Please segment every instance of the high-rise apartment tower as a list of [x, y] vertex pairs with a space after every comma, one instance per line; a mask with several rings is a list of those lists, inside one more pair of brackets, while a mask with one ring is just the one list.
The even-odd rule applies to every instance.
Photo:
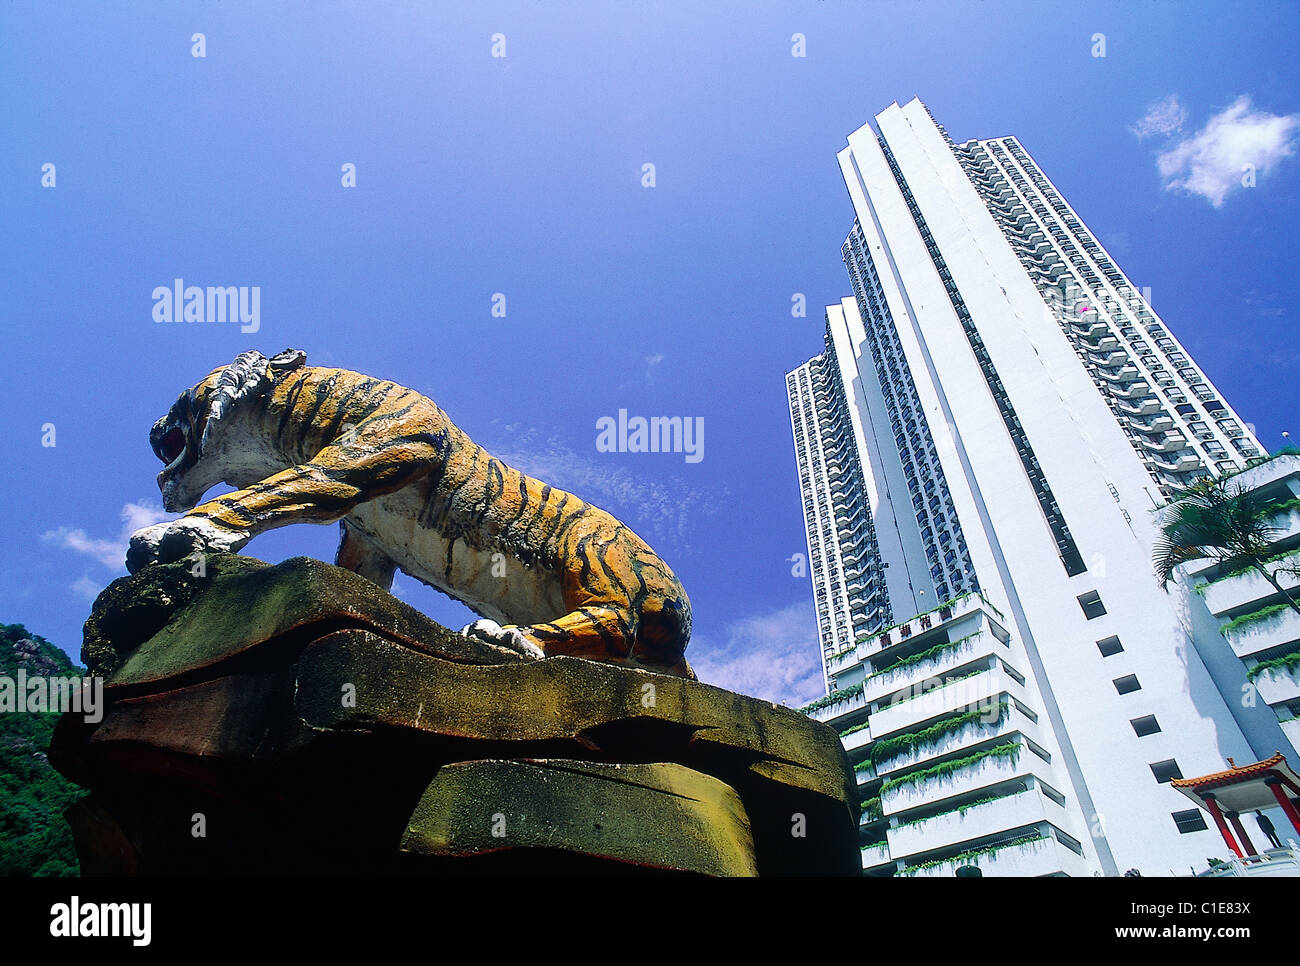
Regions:
[[[814, 713], [856, 730], [856, 747], [916, 748], [915, 736], [942, 737], [928, 752], [874, 760], [859, 775], [867, 798], [886, 788], [877, 821], [921, 851], [883, 857], [896, 868], [937, 868], [944, 853], [1041, 833], [1069, 846], [1056, 871], [1180, 871], [1214, 853], [1217, 837], [1167, 784], [1171, 776], [1213, 773], [1230, 755], [1246, 761], [1276, 728], [1252, 728], [1254, 710], [1221, 693], [1190, 642], [1174, 600], [1153, 577], [1154, 507], [1199, 475], [1235, 471], [1263, 452], [1256, 439], [1015, 138], [954, 143], [920, 101], [890, 107], [850, 136], [838, 159], [856, 217], [842, 251], [854, 295], [827, 309], [824, 353], [786, 376], [824, 668], [830, 697]], [[970, 756], [1008, 744], [1008, 720], [1028, 751], [1000, 788], [1009, 795], [1032, 792], [1036, 805], [974, 844], [960, 837], [943, 846], [915, 835], [915, 821], [986, 794], [985, 786], [925, 782], [933, 794], [920, 793], [911, 777]], [[1012, 709], [982, 731], [960, 703], [927, 715], [896, 715], [900, 693], [880, 688], [904, 667], [939, 667], [940, 683], [987, 674], [1007, 685], [980, 695]], [[978, 599], [987, 642], [971, 651], [966, 603]], [[931, 611], [923, 626], [902, 620]], [[954, 647], [950, 624], [967, 643]], [[966, 713], [960, 730], [943, 730]]]

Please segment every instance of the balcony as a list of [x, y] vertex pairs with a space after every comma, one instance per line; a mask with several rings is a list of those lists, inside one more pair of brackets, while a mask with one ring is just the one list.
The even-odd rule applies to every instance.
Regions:
[[1175, 459], [1166, 458], [1171, 454], [1160, 454], [1154, 457], [1155, 461], [1159, 467], [1169, 472], [1178, 473], [1190, 472], [1203, 466], [1201, 458], [1192, 451], [1182, 450], [1182, 454]]
[[864, 873], [881, 871], [896, 864], [890, 856], [890, 850], [887, 842], [881, 842], [861, 848], [862, 868]]
[[1048, 272], [1065, 270], [1065, 264], [1054, 250], [1049, 250], [1036, 257], [1028, 259], [1028, 264], [1036, 266], [1042, 270]]
[[1237, 657], [1246, 657], [1277, 648], [1300, 640], [1300, 615], [1284, 604], [1269, 606], [1278, 608], [1265, 611], [1262, 617], [1234, 626], [1230, 624], [1220, 629]]
[[[1118, 384], [1117, 380], [1110, 380], [1103, 372], [1102, 376], [1112, 382], [1110, 389], [1111, 394], [1122, 399], [1134, 400], [1151, 395], [1150, 385], [1145, 381], [1132, 382], [1125, 385]], [[1143, 412], [1148, 412], [1160, 408], [1158, 402], [1150, 409], [1144, 409]]]
[[963, 750], [979, 744], [986, 747], [992, 744], [999, 744], [1023, 734], [1041, 745], [1041, 736], [1037, 723], [1010, 704], [1004, 712], [997, 704], [987, 704], [973, 709], [985, 713], [958, 730], [945, 734], [937, 740], [879, 761], [875, 766], [877, 775], [886, 778], [915, 767], [923, 767], [935, 761], [955, 756], [960, 757]]
[[1087, 358], [1091, 361], [1099, 366], [1108, 367], [1115, 367], [1129, 362], [1129, 354], [1121, 349], [1119, 349], [1105, 353], [1095, 352], [1089, 352]]
[[973, 793], [1032, 775], [1051, 787], [1062, 787], [1062, 783], [1054, 774], [1052, 765], [1038, 756], [1020, 739], [1018, 749], [1010, 755], [1002, 753], [988, 755], [939, 775], [921, 776], [916, 780], [881, 788], [881, 798], [883, 814], [890, 816], [961, 796], [979, 797]]
[[1300, 748], [1300, 717], [1292, 717], [1285, 720], [1279, 719], [1282, 731], [1294, 748]]
[[957, 867], [974, 864], [987, 877], [1031, 877], [1054, 876], [1086, 877], [1092, 874], [1093, 869], [1082, 857], [1051, 836], [1023, 844], [1004, 847], [993, 853], [959, 856], [932, 866], [903, 871], [904, 875], [926, 878], [954, 877]]
[[1212, 878], [1245, 876], [1252, 877], [1300, 877], [1300, 851], [1288, 848], [1271, 849], [1256, 856], [1248, 856], [1241, 859], [1235, 858], [1196, 874], [1198, 877]]
[[931, 658], [898, 666], [867, 678], [864, 684], [864, 691], [869, 701], [879, 700], [902, 689], [913, 689], [926, 679], [947, 674], [958, 667], [995, 653], [1005, 657], [1009, 649], [985, 628], [975, 632], [980, 636], [961, 638], [961, 643], [953, 642], [954, 646], [934, 654]]
[[1120, 396], [1116, 404], [1120, 411], [1130, 416], [1140, 416], [1158, 412], [1162, 409], [1161, 405], [1158, 400], [1151, 396], [1147, 396], [1138, 403], [1127, 402], [1122, 395], [1112, 390], [1113, 395]]
[[[1113, 383], [1140, 385], [1146, 387], [1146, 383], [1135, 383], [1134, 380], [1138, 380], [1141, 375], [1136, 366], [1130, 364], [1113, 371], [1109, 369], [1101, 369], [1097, 372], [1101, 377]], [[1145, 391], [1150, 391], [1148, 387]]]
[[1130, 417], [1128, 421], [1133, 428], [1144, 433], [1161, 433], [1173, 428], [1175, 424], [1172, 418], [1162, 413], [1153, 419], [1147, 420], [1142, 420]]
[[868, 744], [873, 740], [869, 727], [864, 727], [859, 730], [853, 732], [847, 735], [841, 735], [841, 742], [846, 752], [851, 752], [863, 747]]
[[1017, 246], [1023, 258], [1033, 261], [1044, 262], [1048, 260], [1055, 254], [1050, 244], [1043, 240], [1041, 234], [1037, 234], [1040, 239], [1037, 243], [1033, 241]]
[[903, 860], [909, 856], [947, 849], [967, 841], [989, 838], [1000, 833], [1050, 822], [1058, 827], [1064, 827], [1068, 817], [1065, 808], [1048, 798], [1034, 787], [1002, 798], [887, 829], [890, 854]]
[[873, 764], [868, 760], [864, 760], [854, 766], [855, 781], [859, 789], [874, 782], [878, 777]]
[[[1254, 571], [1247, 572], [1214, 580], [1198, 589], [1211, 613], [1220, 618], [1232, 611], [1246, 606], [1254, 602], [1276, 596], [1276, 591], [1261, 575]], [[1300, 588], [1300, 577], [1280, 573], [1277, 578], [1284, 589]], [[1300, 552], [1286, 563], [1300, 564]]]
[[1260, 673], [1253, 682], [1261, 699], [1270, 706], [1290, 703], [1300, 697], [1300, 669], [1280, 667], [1274, 667]]
[[850, 647], [828, 658], [826, 662], [826, 668], [828, 676], [834, 676], [846, 669], [854, 666], [858, 663], [855, 655], [856, 647]]
[[1116, 350], [1123, 349], [1121, 343], [1112, 335], [1107, 334], [1105, 337], [1095, 341], [1089, 340], [1085, 340], [1085, 345], [1094, 350], [1100, 352], [1112, 352]]
[[1276, 529], [1280, 532], [1271, 538], [1275, 542], [1280, 541], [1300, 533], [1300, 508], [1278, 513], [1268, 520], [1268, 525]]
[[895, 733], [912, 731], [931, 719], [976, 705], [983, 707], [995, 704], [1004, 693], [1013, 696], [1029, 707], [1023, 687], [1001, 667], [1001, 665], [972, 676], [959, 679], [938, 687], [933, 687], [933, 679], [905, 692], [900, 692], [888, 706], [883, 707], [871, 716], [872, 733], [879, 739]]
[[859, 688], [856, 692], [843, 695], [837, 700], [806, 712], [813, 719], [824, 723], [851, 711], [865, 707], [866, 703]]
[[1174, 453], [1185, 449], [1189, 446], [1186, 438], [1179, 432], [1170, 432], [1165, 434], [1157, 440], [1146, 437], [1142, 439], [1142, 445], [1150, 452], [1163, 454]]

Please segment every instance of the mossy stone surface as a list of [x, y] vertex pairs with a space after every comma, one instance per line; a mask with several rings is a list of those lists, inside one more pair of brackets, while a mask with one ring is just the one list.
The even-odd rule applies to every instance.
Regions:
[[[856, 784], [835, 731], [788, 708], [680, 677], [574, 657], [534, 660], [451, 632], [355, 574], [303, 557], [272, 566], [244, 556], [210, 556], [197, 577], [190, 562], [151, 566], [108, 587], [87, 622], [85, 653], [108, 678], [103, 721], [63, 716], [49, 750], [52, 765], [94, 792], [78, 823], [79, 848], [99, 871], [146, 874], [315, 874], [409, 872], [476, 874], [472, 869], [516, 872], [623, 871], [741, 874], [859, 874]], [[532, 817], [513, 846], [494, 849], [479, 819], [502, 812]], [[177, 817], [203, 811], [226, 837], [194, 843]]]
[[733, 789], [712, 777], [672, 763], [600, 764], [579, 761], [545, 759], [528, 761], [484, 760], [453, 763], [439, 770], [414, 811], [400, 847], [403, 852], [424, 856], [470, 858], [507, 850], [564, 850], [625, 864], [630, 872], [642, 868], [725, 876], [757, 875], [749, 822], [742, 803]]

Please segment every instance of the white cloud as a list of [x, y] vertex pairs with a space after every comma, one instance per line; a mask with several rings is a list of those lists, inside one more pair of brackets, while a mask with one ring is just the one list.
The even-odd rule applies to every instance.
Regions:
[[77, 528], [60, 527], [54, 530], [46, 531], [42, 536], [43, 540], [56, 542], [63, 548], [93, 556], [106, 566], [116, 568], [124, 562], [126, 546], [115, 540], [92, 539], [87, 536], [84, 530]]
[[1167, 136], [1180, 130], [1187, 119], [1188, 111], [1180, 104], [1176, 94], [1171, 94], [1166, 98], [1149, 106], [1143, 118], [1130, 128], [1140, 140], [1156, 134]]
[[734, 621], [724, 628], [721, 641], [716, 642], [703, 637], [694, 638], [687, 652], [687, 657], [702, 682], [793, 707], [798, 707], [825, 694], [819, 659], [817, 630], [810, 604], [793, 604], [780, 609]]
[[[127, 503], [121, 510], [122, 529], [116, 539], [90, 538], [82, 528], [61, 527], [47, 531], [42, 535], [42, 539], [56, 543], [66, 549], [92, 556], [105, 566], [115, 570], [123, 570], [130, 536], [138, 530], [165, 520], [174, 519], [177, 515], [164, 512], [159, 506], [144, 503]], [[81, 580], [74, 587], [75, 591]]]
[[[643, 357], [644, 368], [640, 370], [640, 383], [633, 378], [630, 382], [619, 385], [619, 391], [643, 385], [651, 385], [655, 383], [658, 369], [667, 357], [663, 352], [655, 352]], [[629, 369], [629, 376], [634, 375]]]
[[98, 582], [91, 580], [88, 576], [84, 575], [71, 585], [71, 589], [76, 596], [84, 599], [88, 602], [93, 602], [98, 596], [104, 587]]
[[1184, 139], [1158, 156], [1157, 165], [1167, 189], [1179, 189], [1205, 197], [1214, 207], [1220, 207], [1230, 192], [1242, 187], [1248, 170], [1261, 174], [1269, 171], [1277, 162], [1293, 153], [1295, 132], [1300, 125], [1300, 114], [1281, 116], [1251, 109], [1250, 97], [1242, 95], [1230, 106], [1212, 118], [1201, 131]]
[[176, 518], [178, 514], [167, 513], [160, 506], [141, 503], [127, 503], [121, 511], [121, 518], [124, 526], [123, 533], [128, 537], [138, 530], [167, 520]]

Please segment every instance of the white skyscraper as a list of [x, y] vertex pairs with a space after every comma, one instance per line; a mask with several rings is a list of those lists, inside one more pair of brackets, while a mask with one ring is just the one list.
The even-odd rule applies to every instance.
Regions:
[[1154, 509], [1173, 489], [1201, 475], [1239, 469], [1263, 450], [1015, 138], [954, 144], [917, 100], [887, 109], [852, 135], [838, 159], [857, 218], [842, 250], [854, 296], [826, 309], [826, 353], [786, 376], [829, 696], [812, 713], [847, 730], [864, 797], [874, 802], [864, 824], [864, 868], [912, 874], [949, 874], [965, 863], [995, 874], [1184, 873], [1223, 845], [1168, 781], [1276, 750], [1253, 748], [1238, 718], [1255, 712], [1231, 706], [1190, 643], [1175, 601], [1153, 577]]

